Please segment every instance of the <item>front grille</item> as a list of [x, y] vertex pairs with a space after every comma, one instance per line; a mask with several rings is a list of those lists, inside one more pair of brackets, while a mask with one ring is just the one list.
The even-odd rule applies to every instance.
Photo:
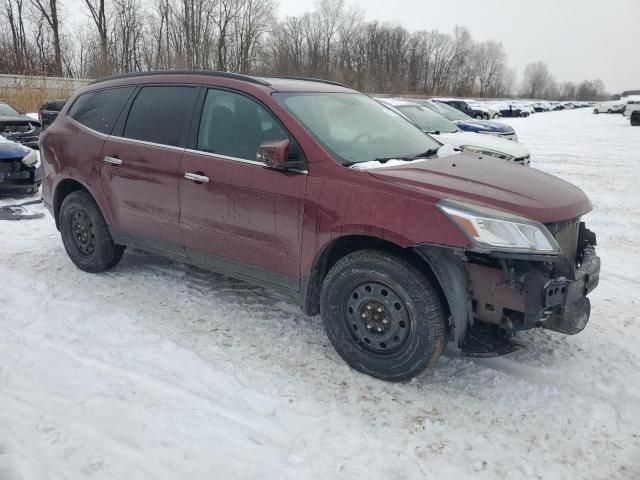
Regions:
[[22, 134], [29, 133], [35, 131], [35, 127], [31, 123], [25, 122], [21, 122], [19, 123], [6, 123], [0, 124], [0, 132], [8, 134]]
[[577, 255], [580, 218], [578, 217], [572, 219], [546, 224], [546, 226], [558, 243], [565, 257], [569, 260], [572, 265], [575, 264]]
[[29, 169], [22, 163], [20, 158], [11, 158], [7, 159], [0, 160], [0, 173], [12, 173], [19, 172]]

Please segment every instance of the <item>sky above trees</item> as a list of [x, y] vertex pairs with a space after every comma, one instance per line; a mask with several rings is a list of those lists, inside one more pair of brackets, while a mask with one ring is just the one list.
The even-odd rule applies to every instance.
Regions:
[[[393, 12], [386, 11], [391, 2], [369, 1], [366, 9], [348, 0], [180, 0], [0, 0], [0, 71], [92, 78], [135, 70], [186, 68], [229, 70], [261, 75], [300, 75], [321, 77], [341, 81], [366, 92], [497, 97], [524, 95], [545, 98], [583, 98], [587, 93], [598, 96], [604, 92], [603, 78], [611, 77], [603, 59], [591, 59], [584, 71], [601, 72], [588, 77], [566, 77], [566, 65], [558, 67], [555, 57], [572, 45], [569, 40], [554, 41], [556, 46], [537, 56], [539, 45], [545, 43], [558, 24], [562, 24], [568, 35], [578, 35], [585, 27], [578, 21], [583, 12], [569, 19], [556, 15], [544, 22], [537, 22], [535, 17], [517, 15], [517, 11], [526, 12], [526, 1], [511, 6], [509, 16], [502, 12], [483, 22], [488, 13], [471, 18], [463, 0], [455, 3], [461, 8], [452, 9], [449, 2], [418, 2], [395, 0]], [[525, 46], [532, 50], [525, 55], [512, 56], [509, 49], [518, 44], [518, 36], [510, 35], [513, 23], [519, 23], [518, 32], [530, 32]], [[577, 71], [586, 66], [572, 60], [568, 65]], [[494, 0], [487, 0], [486, 6], [489, 10]]]

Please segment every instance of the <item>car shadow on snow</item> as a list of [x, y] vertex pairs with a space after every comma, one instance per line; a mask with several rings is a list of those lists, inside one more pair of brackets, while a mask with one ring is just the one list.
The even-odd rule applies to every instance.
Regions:
[[[326, 367], [336, 373], [337, 364], [345, 368], [346, 379], [350, 376], [348, 368], [331, 347], [323, 331], [319, 317], [309, 317], [286, 295], [266, 287], [255, 286], [240, 280], [136, 249], [128, 249], [119, 265], [108, 274], [115, 276], [125, 275], [133, 281], [139, 281], [152, 288], [179, 286], [181, 292], [190, 297], [187, 302], [210, 301], [218, 302], [231, 311], [239, 307], [250, 317], [255, 315], [256, 326], [270, 330], [281, 330], [302, 329], [289, 338], [302, 343], [298, 346], [313, 357], [322, 356], [333, 364]], [[463, 357], [452, 343], [448, 345], [436, 369], [419, 376], [409, 384], [421, 389], [435, 386], [452, 387], [463, 377], [470, 378], [480, 371], [487, 370], [523, 379], [542, 378], [538, 371], [561, 364], [578, 351], [564, 336], [540, 329], [519, 333], [517, 339], [524, 347], [508, 356], [484, 359]], [[239, 337], [241, 328], [228, 321], [224, 328], [237, 329]], [[273, 354], [272, 347], [264, 346], [264, 354]], [[242, 341], [235, 345], [241, 349]], [[309, 352], [310, 346], [314, 351]]]

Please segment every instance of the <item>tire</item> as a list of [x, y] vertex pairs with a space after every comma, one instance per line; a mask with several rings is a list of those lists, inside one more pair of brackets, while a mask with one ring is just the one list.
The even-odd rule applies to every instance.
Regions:
[[446, 339], [445, 316], [443, 307], [436, 289], [420, 270], [403, 258], [375, 250], [361, 250], [345, 256], [331, 268], [322, 286], [320, 304], [321, 315], [328, 337], [338, 354], [355, 370], [386, 381], [396, 382], [409, 380], [425, 370], [434, 368], [445, 347]]
[[594, 112], [593, 113], [597, 115], [599, 114], [599, 110], [598, 109], [594, 109]]
[[640, 126], [640, 114], [632, 114], [630, 121], [632, 126]]
[[72, 262], [81, 270], [92, 273], [100, 272], [113, 267], [120, 261], [124, 251], [124, 247], [114, 243], [99, 207], [89, 193], [85, 191], [74, 191], [63, 200], [59, 215], [59, 224], [64, 247]]
[[493, 115], [493, 119], [498, 119], [502, 116], [498, 113], [497, 113]]
[[478, 120], [482, 120], [483, 119], [483, 115], [481, 114], [476, 114], [474, 118]]
[[611, 109], [608, 109], [607, 112], [608, 114], [612, 114], [613, 113]]

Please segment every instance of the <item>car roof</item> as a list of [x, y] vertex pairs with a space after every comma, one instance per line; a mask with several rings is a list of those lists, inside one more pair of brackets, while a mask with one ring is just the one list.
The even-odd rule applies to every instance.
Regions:
[[125, 85], [151, 83], [157, 81], [163, 82], [175, 81], [176, 77], [181, 77], [181, 80], [189, 79], [189, 81], [200, 80], [204, 83], [210, 83], [206, 80], [224, 79], [244, 82], [273, 91], [288, 92], [344, 92], [355, 93], [355, 90], [337, 82], [328, 80], [302, 77], [265, 77], [253, 76], [229, 72], [223, 72], [204, 70], [171, 70], [167, 71], [151, 71], [130, 73], [108, 77], [91, 82], [88, 86], [92, 87], [103, 84], [112, 84]]

